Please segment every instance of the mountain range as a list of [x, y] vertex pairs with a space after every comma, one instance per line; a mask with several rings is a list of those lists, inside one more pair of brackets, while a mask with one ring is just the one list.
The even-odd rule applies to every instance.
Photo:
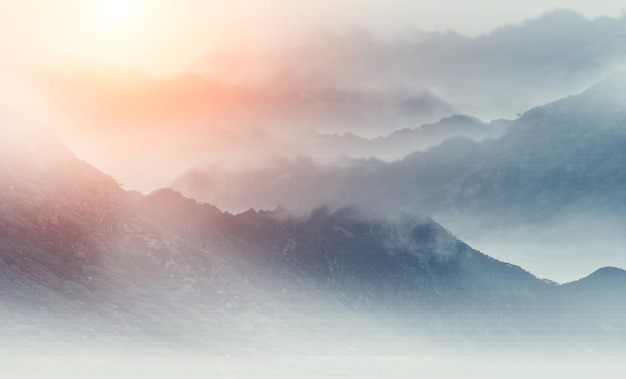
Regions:
[[[578, 343], [590, 348], [605, 349], [607, 340], [621, 342], [626, 331], [617, 303], [579, 302], [590, 294], [610, 292], [622, 297], [626, 275], [618, 268], [605, 268], [580, 281], [562, 286], [538, 278], [519, 267], [493, 259], [471, 248], [430, 218], [412, 212], [389, 217], [350, 207], [334, 210], [319, 208], [305, 216], [294, 216], [282, 210], [245, 212], [235, 216], [166, 188], [147, 195], [122, 189], [116, 181], [73, 155], [48, 129], [7, 124], [3, 131], [0, 233], [2, 340], [20, 344], [47, 341], [111, 345], [184, 346], [219, 351], [262, 344], [275, 347], [286, 341], [309, 341], [296, 346], [314, 351], [361, 338], [378, 347], [375, 336], [387, 336], [392, 341], [409, 341], [415, 350], [427, 348], [426, 340], [497, 344], [504, 340], [533, 347], [537, 340], [575, 349]], [[584, 334], [575, 328], [585, 322]], [[576, 315], [582, 306], [584, 317]]]
[[582, 237], [574, 243], [588, 250], [598, 243], [611, 252], [609, 258], [621, 262], [619, 252], [624, 245], [619, 226], [624, 224], [624, 177], [621, 166], [624, 159], [624, 94], [626, 83], [623, 74], [616, 74], [581, 93], [530, 110], [505, 126], [501, 137], [475, 142], [465, 138], [453, 138], [425, 151], [413, 153], [400, 160], [387, 163], [376, 159], [348, 160], [342, 165], [324, 166], [308, 160], [286, 161], [258, 170], [250, 169], [212, 186], [220, 175], [219, 171], [207, 172], [198, 169], [188, 172], [174, 182], [172, 187], [192, 196], [225, 207], [243, 204], [260, 209], [271, 209], [280, 205], [292, 209], [309, 210], [323, 204], [337, 206], [356, 204], [362, 207], [387, 212], [413, 210], [426, 213], [450, 227], [454, 232], [475, 240], [507, 241], [503, 236], [512, 239], [510, 245], [524, 245], [524, 240], [531, 235], [549, 239], [546, 246], [561, 251], [575, 246], [553, 245], [570, 239], [556, 237], [570, 232]]
[[[469, 37], [452, 32], [407, 32], [389, 38], [362, 30], [324, 31], [291, 45], [256, 44], [251, 50], [226, 48], [205, 55], [184, 75], [162, 79], [139, 71], [100, 66], [24, 67], [43, 93], [41, 104], [24, 119], [14, 117], [15, 106], [0, 110], [0, 352], [83, 347], [135, 353], [149, 351], [270, 354], [335, 353], [373, 356], [439, 352], [507, 352], [624, 353], [626, 338], [623, 300], [626, 291], [626, 236], [626, 177], [622, 168], [626, 158], [626, 77], [623, 73], [626, 17], [587, 19], [571, 11], [557, 10], [521, 24], [504, 26], [481, 36]], [[56, 131], [24, 121], [42, 119]]]
[[209, 53], [198, 61], [192, 68], [197, 74], [210, 78], [219, 78], [228, 83], [262, 88], [297, 89], [318, 89], [328, 86], [343, 88], [419, 88], [432, 90], [463, 113], [475, 115], [483, 119], [510, 118], [520, 112], [583, 89], [623, 66], [625, 54], [621, 41], [626, 33], [626, 19], [623, 15], [615, 18], [603, 17], [590, 20], [575, 12], [563, 9], [558, 9], [519, 24], [506, 25], [484, 34], [473, 37], [465, 36], [450, 30], [441, 32], [408, 31], [391, 36], [379, 36], [364, 29], [324, 30], [308, 38], [302, 38], [295, 43], [279, 45], [269, 48], [251, 48], [247, 50], [226, 47]]
[[[173, 178], [191, 168], [222, 167], [247, 170], [277, 161], [310, 158], [317, 164], [342, 163], [341, 153], [350, 158], [377, 158], [386, 161], [403, 158], [408, 154], [434, 146], [444, 137], [459, 136], [478, 140], [501, 135], [500, 127], [493, 134], [475, 122], [462, 122], [468, 126], [459, 130], [439, 125], [446, 133], [429, 133], [422, 125], [437, 125], [439, 120], [461, 114], [474, 116], [484, 121], [515, 118], [516, 114], [583, 90], [623, 67], [625, 53], [621, 41], [626, 29], [623, 17], [587, 19], [571, 11], [557, 10], [523, 23], [504, 26], [484, 35], [470, 37], [451, 32], [407, 32], [385, 37], [362, 30], [324, 31], [309, 37], [296, 38], [294, 44], [274, 46], [260, 43], [249, 51], [239, 46], [214, 50], [194, 64], [188, 73], [166, 78], [154, 77], [144, 72], [105, 66], [38, 68], [31, 75], [48, 103], [47, 112], [39, 111], [33, 117], [55, 126], [65, 143], [79, 156], [114, 176], [128, 187], [147, 192], [170, 184]], [[409, 133], [396, 133], [403, 129], [414, 130]], [[149, 168], [158, 164], [159, 170]]]

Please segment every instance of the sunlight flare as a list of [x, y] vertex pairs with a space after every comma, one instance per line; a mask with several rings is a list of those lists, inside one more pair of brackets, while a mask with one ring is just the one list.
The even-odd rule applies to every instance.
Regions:
[[126, 27], [136, 22], [137, 21], [138, 5], [137, 1], [127, 0], [100, 0], [97, 5], [97, 13], [102, 23], [107, 27], [113, 28], [120, 27]]

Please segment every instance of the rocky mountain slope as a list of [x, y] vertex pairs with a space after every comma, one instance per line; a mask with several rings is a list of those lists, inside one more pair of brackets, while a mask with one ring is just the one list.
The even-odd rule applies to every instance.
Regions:
[[[4, 128], [0, 228], [1, 332], [8, 341], [77, 340], [111, 344], [134, 343], [194, 346], [215, 349], [254, 342], [273, 344], [284, 338], [335, 338], [337, 333], [359, 340], [374, 334], [427, 336], [444, 340], [470, 338], [475, 342], [496, 341], [504, 337], [529, 342], [536, 336], [537, 317], [544, 317], [548, 296], [560, 288], [512, 265], [498, 261], [470, 248], [428, 217], [409, 215], [386, 218], [348, 208], [332, 211], [322, 208], [305, 217], [291, 216], [282, 211], [230, 214], [186, 198], [171, 190], [160, 190], [147, 196], [122, 190], [114, 180], [76, 158], [46, 130]], [[562, 324], [567, 331], [570, 324], [557, 317], [541, 319], [540, 333]]]

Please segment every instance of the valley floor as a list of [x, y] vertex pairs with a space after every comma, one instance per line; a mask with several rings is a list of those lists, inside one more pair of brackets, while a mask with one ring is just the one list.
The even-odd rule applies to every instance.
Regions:
[[626, 370], [626, 362], [618, 357], [588, 356], [505, 356], [491, 357], [487, 356], [395, 355], [384, 356], [376, 355], [322, 355], [230, 356], [172, 355], [91, 355], [51, 353], [34, 355], [22, 354], [4, 354], [0, 356], [0, 377], [7, 379], [92, 378], [96, 379], [123, 378], [169, 378], [334, 378], [474, 378], [588, 378], [592, 377], [617, 378]]

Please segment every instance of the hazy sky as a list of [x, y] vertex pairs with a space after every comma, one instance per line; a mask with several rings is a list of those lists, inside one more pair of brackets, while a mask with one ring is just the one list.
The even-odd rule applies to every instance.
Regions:
[[107, 0], [0, 0], [0, 32], [12, 38], [0, 42], [4, 56], [27, 56], [41, 61], [62, 64], [72, 61], [90, 61], [121, 64], [150, 70], [156, 73], [172, 73], [184, 70], [198, 57], [215, 46], [240, 43], [253, 44], [268, 40], [288, 39], [314, 28], [362, 27], [386, 33], [410, 29], [429, 30], [453, 29], [471, 35], [488, 31], [502, 24], [519, 22], [556, 8], [566, 8], [578, 11], [588, 17], [619, 15], [625, 7], [619, 2], [612, 0], [530, 0], [505, 2], [494, 0], [388, 0], [384, 1], [364, 0]]

